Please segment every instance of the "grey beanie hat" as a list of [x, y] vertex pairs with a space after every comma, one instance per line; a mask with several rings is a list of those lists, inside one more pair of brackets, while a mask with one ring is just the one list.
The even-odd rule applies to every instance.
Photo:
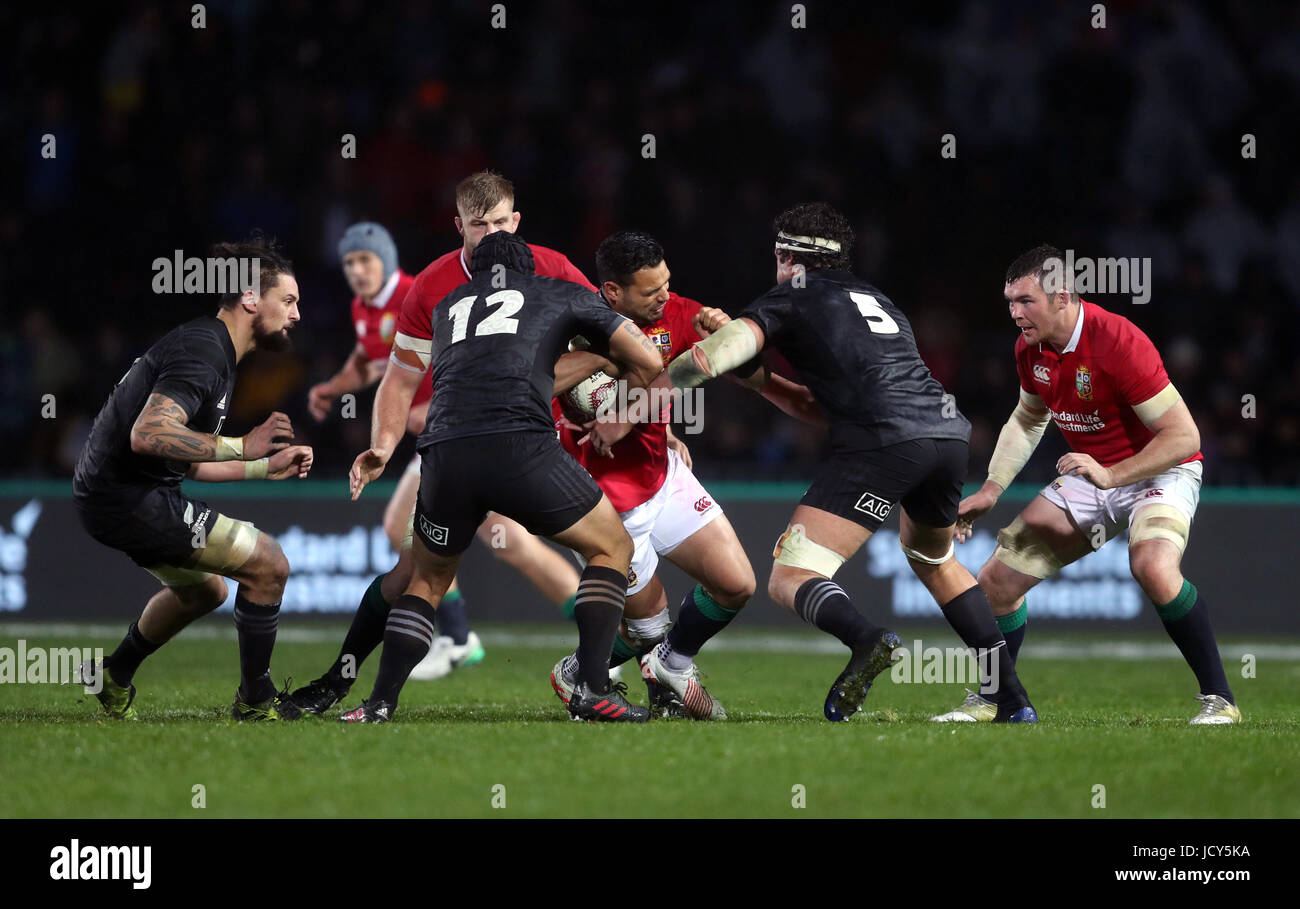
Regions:
[[360, 222], [349, 227], [345, 232], [338, 245], [338, 253], [340, 261], [349, 253], [357, 251], [368, 251], [379, 257], [383, 265], [383, 280], [387, 280], [398, 268], [397, 250], [394, 242], [388, 231], [380, 224], [373, 222]]

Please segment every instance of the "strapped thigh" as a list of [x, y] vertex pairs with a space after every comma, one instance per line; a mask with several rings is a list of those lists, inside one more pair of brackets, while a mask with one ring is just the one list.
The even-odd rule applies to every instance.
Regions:
[[1173, 506], [1162, 504], [1144, 505], [1135, 512], [1130, 525], [1129, 542], [1130, 548], [1139, 543], [1155, 539], [1164, 539], [1176, 546], [1180, 554], [1185, 550], [1190, 532], [1190, 524], [1183, 512]]
[[251, 523], [234, 519], [219, 513], [213, 524], [211, 533], [207, 537], [205, 547], [186, 565], [180, 566], [163, 563], [147, 566], [147, 570], [167, 587], [185, 587], [203, 583], [212, 575], [227, 575], [243, 566], [251, 557], [256, 547], [260, 531]]
[[1041, 580], [1050, 577], [1063, 567], [1063, 563], [1051, 545], [1043, 539], [1018, 515], [1011, 524], [999, 531], [994, 556], [1006, 566], [1021, 573]]
[[787, 529], [777, 541], [773, 554], [776, 563], [811, 571], [831, 579], [846, 560], [844, 556], [811, 540], [806, 536], [802, 524], [788, 525]]

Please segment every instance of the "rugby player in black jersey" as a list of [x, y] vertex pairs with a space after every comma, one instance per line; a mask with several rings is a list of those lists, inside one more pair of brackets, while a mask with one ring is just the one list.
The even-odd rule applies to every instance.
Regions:
[[[271, 682], [269, 663], [276, 635], [279, 607], [290, 566], [276, 540], [248, 523], [227, 516], [182, 490], [185, 477], [208, 481], [305, 477], [312, 465], [312, 448], [288, 443], [294, 432], [288, 417], [278, 411], [242, 438], [219, 435], [233, 395], [236, 363], [254, 349], [284, 350], [290, 346], [289, 328], [299, 320], [298, 287], [289, 261], [260, 237], [249, 242], [216, 244], [210, 256], [228, 262], [257, 262], [254, 286], [222, 295], [216, 315], [197, 318], [172, 330], [139, 357], [113, 390], [96, 419], [74, 472], [74, 499], [83, 525], [94, 540], [124, 553], [155, 576], [165, 587], [151, 598], [118, 647], [100, 663], [86, 662], [80, 672], [110, 717], [136, 719], [134, 676], [142, 661], [195, 620], [219, 607], [227, 598], [226, 576], [238, 582], [234, 615], [238, 636], [241, 680], [231, 712], [239, 720], [297, 719], [301, 712]], [[236, 271], [252, 275], [252, 265]]]
[[908, 319], [881, 291], [849, 272], [853, 231], [843, 215], [823, 202], [794, 206], [775, 219], [776, 286], [715, 333], [675, 359], [656, 383], [688, 388], [735, 369], [747, 374], [762, 367], [758, 356], [765, 346], [776, 348], [797, 371], [829, 423], [831, 456], [822, 466], [777, 543], [768, 591], [774, 601], [842, 641], [852, 652], [848, 665], [831, 687], [823, 706], [826, 719], [841, 722], [859, 710], [873, 679], [890, 665], [899, 637], [865, 618], [832, 578], [839, 567], [859, 549], [901, 502], [900, 543], [911, 565], [964, 643], [977, 652], [981, 665], [981, 694], [998, 704], [998, 721], [1035, 722], [1037, 717], [1018, 679], [987, 599], [974, 578], [954, 557], [953, 537], [967, 464], [970, 425], [921, 360]]
[[436, 606], [454, 576], [458, 560], [488, 511], [500, 513], [576, 551], [586, 562], [576, 594], [575, 619], [579, 628], [578, 679], [568, 705], [570, 716], [596, 721], [645, 722], [650, 711], [627, 703], [621, 685], [609, 688], [608, 665], [624, 606], [633, 544], [616, 511], [588, 473], [564, 451], [557, 438], [550, 403], [556, 392], [555, 365], [575, 335], [608, 340], [609, 357], [621, 367], [630, 387], [643, 388], [663, 370], [659, 349], [629, 320], [613, 311], [597, 294], [570, 282], [535, 275], [534, 253], [518, 234], [502, 231], [486, 235], [473, 252], [470, 281], [454, 289], [432, 309], [432, 325], [416, 326], [414, 313], [404, 306], [388, 369], [375, 400], [371, 448], [357, 456], [350, 474], [353, 499], [382, 472], [403, 432], [411, 400], [432, 362], [435, 391], [417, 448], [423, 460], [414, 529], [415, 574], [388, 614], [378, 675], [370, 698], [339, 719], [348, 722], [383, 722], [391, 719], [402, 684], [433, 643]]

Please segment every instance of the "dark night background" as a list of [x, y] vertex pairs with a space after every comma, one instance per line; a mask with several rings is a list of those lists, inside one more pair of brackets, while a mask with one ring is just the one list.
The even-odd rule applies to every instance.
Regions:
[[[1105, 29], [1091, 28], [1092, 3], [1026, 2], [877, 5], [806, 2], [806, 29], [791, 28], [791, 3], [658, 3], [506, 2], [507, 28], [493, 30], [491, 2], [208, 2], [206, 29], [191, 28], [191, 2], [11, 5], [0, 8], [0, 31], [8, 37], [0, 91], [0, 429], [0, 471], [11, 477], [68, 476], [96, 410], [135, 356], [172, 325], [215, 308], [210, 298], [153, 295], [151, 261], [261, 229], [276, 236], [296, 263], [303, 311], [292, 355], [253, 354], [242, 367], [230, 428], [241, 432], [280, 408], [318, 452], [314, 477], [340, 477], [368, 436], [368, 402], [357, 420], [314, 423], [306, 412], [307, 387], [337, 370], [353, 343], [347, 289], [333, 249], [347, 224], [367, 218], [387, 224], [411, 273], [460, 243], [452, 224], [454, 183], [473, 170], [491, 166], [515, 181], [523, 237], [561, 250], [592, 277], [597, 243], [618, 228], [648, 229], [665, 244], [675, 291], [734, 312], [773, 283], [771, 217], [794, 202], [824, 198], [849, 214], [857, 231], [856, 270], [887, 293], [912, 319], [926, 361], [974, 424], [971, 481], [981, 481], [998, 430], [1017, 400], [1012, 329], [1001, 296], [1004, 268], [1017, 253], [1044, 240], [1087, 256], [1151, 257], [1156, 280], [1149, 305], [1103, 295], [1092, 298], [1132, 319], [1153, 338], [1201, 428], [1209, 485], [1300, 485], [1300, 360], [1293, 354], [1300, 297], [1300, 171], [1291, 142], [1300, 105], [1300, 5], [1107, 2]], [[822, 440], [740, 389], [709, 387], [703, 435], [687, 436], [703, 478], [807, 478]], [[1053, 429], [1021, 479], [1045, 481], [1064, 445]], [[41, 419], [41, 395], [55, 394], [58, 419]], [[57, 158], [41, 158], [42, 135], [56, 136]], [[956, 159], [940, 157], [943, 134], [956, 136]], [[356, 136], [357, 158], [341, 158], [341, 137]], [[656, 158], [641, 157], [643, 134], [655, 135]], [[1242, 417], [1245, 394], [1256, 396], [1257, 417]], [[1256, 158], [1242, 158], [1245, 133], [1255, 136]]]

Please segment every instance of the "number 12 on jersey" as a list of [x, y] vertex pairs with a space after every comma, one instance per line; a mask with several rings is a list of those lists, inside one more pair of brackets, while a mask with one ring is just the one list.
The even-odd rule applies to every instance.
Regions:
[[[513, 334], [517, 332], [519, 319], [511, 317], [523, 306], [524, 297], [518, 290], [507, 289], [495, 292], [487, 296], [484, 301], [489, 306], [499, 306], [477, 325], [474, 334], [478, 336], [505, 333]], [[466, 339], [470, 312], [478, 297], [474, 295], [463, 298], [449, 308], [448, 313], [453, 322], [452, 345]]]
[[895, 334], [899, 332], [899, 327], [897, 323], [883, 308], [873, 295], [851, 291], [850, 296], [857, 306], [861, 314], [866, 319], [871, 332], [881, 334]]

